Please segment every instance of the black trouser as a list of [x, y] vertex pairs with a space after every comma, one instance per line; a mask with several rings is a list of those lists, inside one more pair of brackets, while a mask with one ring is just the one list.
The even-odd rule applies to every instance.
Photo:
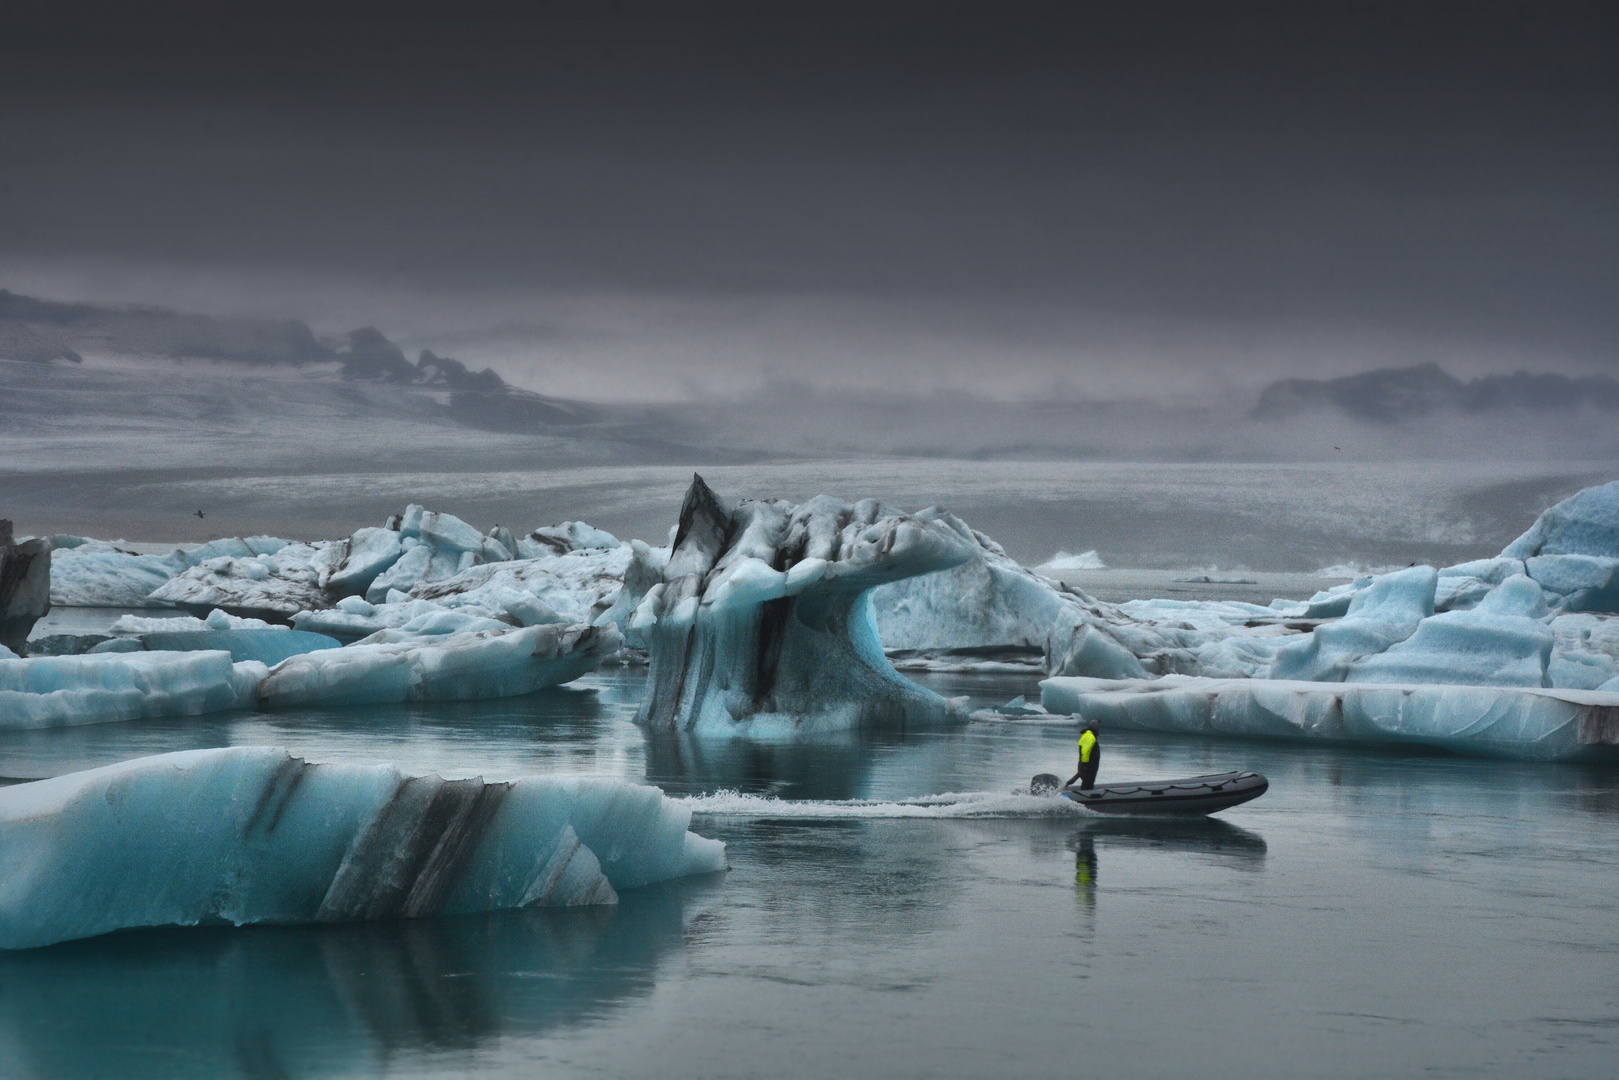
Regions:
[[1091, 789], [1094, 785], [1099, 766], [1099, 749], [1093, 749], [1090, 762], [1079, 763], [1079, 785], [1081, 789]]

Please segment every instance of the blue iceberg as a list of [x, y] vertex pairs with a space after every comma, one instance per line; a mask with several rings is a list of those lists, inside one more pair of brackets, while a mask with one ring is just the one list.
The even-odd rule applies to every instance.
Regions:
[[620, 890], [725, 869], [724, 844], [688, 832], [690, 811], [653, 788], [609, 780], [532, 777], [505, 782], [406, 775], [389, 765], [313, 764], [268, 747], [239, 747], [158, 755], [0, 790], [0, 949], [28, 948], [130, 928], [173, 925], [338, 922], [547, 906], [611, 904]]

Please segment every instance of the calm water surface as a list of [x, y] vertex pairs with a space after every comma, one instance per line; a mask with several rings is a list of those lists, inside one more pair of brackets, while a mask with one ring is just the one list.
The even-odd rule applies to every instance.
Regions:
[[[729, 843], [730, 873], [626, 894], [617, 910], [521, 913], [357, 926], [143, 931], [0, 956], [0, 1074], [25, 1078], [410, 1075], [744, 1077], [896, 1076], [1452, 1076], [1613, 1077], [1619, 1066], [1619, 775], [1612, 766], [1553, 766], [1126, 733], [1107, 735], [1104, 778], [1168, 776], [1251, 766], [1272, 778], [1268, 796], [1210, 819], [1183, 823], [1085, 818], [1075, 812], [973, 819], [955, 805], [922, 811], [893, 801], [943, 792], [1008, 792], [1036, 771], [1071, 771], [1072, 730], [974, 723], [956, 730], [782, 746], [651, 738], [631, 721], [642, 675], [597, 674], [563, 690], [492, 703], [239, 715], [0, 735], [0, 775], [38, 777], [172, 749], [254, 743], [282, 745], [316, 760], [387, 760], [444, 773], [501, 776], [557, 771], [650, 781], [702, 808], [692, 827]], [[1007, 678], [932, 680], [935, 688], [995, 703], [1033, 687]], [[788, 805], [709, 797], [722, 790], [773, 796]], [[799, 802], [854, 799], [875, 805], [803, 807]]]

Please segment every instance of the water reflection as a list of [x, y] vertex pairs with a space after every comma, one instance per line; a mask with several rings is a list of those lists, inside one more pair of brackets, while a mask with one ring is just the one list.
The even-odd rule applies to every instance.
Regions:
[[1262, 870], [1268, 848], [1262, 835], [1218, 819], [1200, 818], [1101, 818], [1086, 821], [1067, 839], [1066, 847], [1075, 854], [1075, 882], [1079, 902], [1087, 911], [1094, 910], [1102, 869], [1097, 847], [1179, 854], [1214, 856], [1223, 865], [1250, 871]]
[[687, 733], [647, 732], [645, 747], [647, 781], [672, 794], [693, 794], [724, 789], [801, 800], [845, 800], [866, 796], [872, 770], [880, 751], [904, 745], [904, 735], [880, 733], [841, 733], [776, 743], [736, 738], [700, 738]]
[[618, 908], [526, 912], [338, 926], [213, 928], [129, 933], [0, 956], [0, 1040], [17, 1058], [13, 1064], [24, 1076], [271, 1076], [370, 1073], [410, 1057], [469, 1054], [503, 1036], [530, 1035], [606, 1015], [651, 992], [664, 959], [684, 945], [684, 905], [698, 884], [640, 890], [626, 894]]

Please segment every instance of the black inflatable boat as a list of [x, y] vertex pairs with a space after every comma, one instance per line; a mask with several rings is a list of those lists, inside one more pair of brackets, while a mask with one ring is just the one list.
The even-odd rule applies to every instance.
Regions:
[[[1262, 775], [1247, 770], [1171, 780], [1114, 783], [1083, 790], [1073, 787], [1063, 788], [1056, 793], [1096, 812], [1114, 814], [1208, 814], [1253, 800], [1266, 792], [1269, 781]], [[1053, 792], [1061, 782], [1049, 774], [1041, 774], [1031, 784], [1031, 791], [1037, 794]]]

